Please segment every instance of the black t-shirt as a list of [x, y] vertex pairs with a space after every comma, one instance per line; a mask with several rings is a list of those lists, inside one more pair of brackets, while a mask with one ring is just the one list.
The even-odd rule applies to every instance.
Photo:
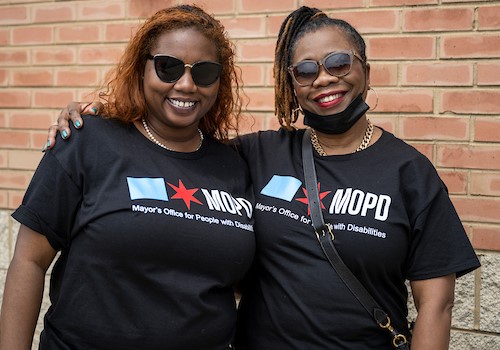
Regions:
[[22, 204], [12, 216], [21, 223], [46, 236], [53, 247], [62, 252], [53, 270], [50, 291], [51, 306], [46, 315], [40, 343], [42, 349], [176, 349], [181, 350], [204, 349], [222, 350], [233, 340], [236, 312], [232, 286], [243, 277], [251, 264], [255, 247], [253, 228], [253, 194], [246, 165], [234, 150], [206, 136], [201, 149], [191, 153], [178, 153], [165, 150], [149, 141], [133, 126], [126, 126], [116, 121], [85, 116], [85, 127], [66, 141], [59, 140], [54, 149], [45, 154], [28, 189]]
[[[241, 137], [238, 144], [241, 153], [249, 165], [256, 198], [255, 217], [255, 229], [257, 246], [255, 263], [246, 281], [240, 306], [239, 340], [242, 349], [259, 350], [281, 349], [314, 350], [335, 349], [379, 350], [391, 348], [389, 333], [379, 328], [339, 278], [327, 260], [313, 232], [308, 209], [301, 157], [301, 141], [303, 130], [291, 132], [280, 130], [263, 132]], [[479, 263], [443, 184], [433, 166], [421, 153], [384, 130], [380, 139], [368, 149], [353, 154], [321, 157], [315, 153], [315, 160], [319, 191], [325, 220], [335, 226], [335, 245], [344, 261], [377, 301], [389, 314], [396, 329], [406, 330], [407, 294], [405, 279], [414, 280], [427, 279], [455, 273], [459, 276], [478, 267]]]

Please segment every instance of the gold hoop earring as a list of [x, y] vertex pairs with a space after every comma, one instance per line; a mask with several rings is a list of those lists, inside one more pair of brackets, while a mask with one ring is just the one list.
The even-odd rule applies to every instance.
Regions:
[[375, 105], [374, 107], [369, 109], [369, 111], [374, 111], [378, 105], [379, 97], [377, 92], [370, 86], [369, 85], [368, 90], [370, 90], [374, 92], [376, 96], [376, 100]]
[[300, 105], [299, 107], [292, 110], [293, 113], [296, 114], [294, 113], [299, 113], [304, 114], [302, 109]]

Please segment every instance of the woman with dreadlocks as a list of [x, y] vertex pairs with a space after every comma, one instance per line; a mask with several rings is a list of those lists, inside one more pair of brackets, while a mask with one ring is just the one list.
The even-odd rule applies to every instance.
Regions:
[[[367, 119], [365, 98], [370, 87], [370, 66], [366, 58], [364, 41], [357, 31], [345, 21], [330, 18], [318, 9], [302, 7], [288, 15], [282, 25], [276, 46], [275, 67], [276, 114], [282, 126], [279, 131], [265, 131], [239, 137], [235, 143], [249, 165], [256, 198], [255, 225], [257, 248], [254, 264], [242, 287], [238, 329], [239, 350], [294, 349], [298, 350], [349, 349], [383, 350], [408, 347], [407, 304], [408, 294], [405, 281], [409, 280], [418, 313], [413, 332], [412, 349], [448, 349], [455, 278], [478, 268], [479, 263], [443, 184], [433, 166], [422, 154], [387, 131], [375, 126]], [[335, 260], [335, 270], [329, 262], [332, 251], [321, 236], [331, 237], [338, 254], [359, 284], [347, 278]], [[69, 113], [74, 122], [80, 120], [77, 112], [82, 106], [73, 103], [61, 114], [59, 129], [66, 130]], [[313, 159], [317, 179], [312, 176], [313, 186], [307, 187], [303, 163]], [[320, 207], [329, 232], [314, 229], [312, 219], [317, 217], [316, 204]], [[292, 125], [303, 112], [307, 130], [297, 130]], [[376, 307], [368, 311], [364, 289]], [[313, 155], [302, 154], [303, 143], [307, 151], [312, 144]], [[315, 187], [318, 193], [317, 201], [309, 201]], [[55, 133], [53, 128], [50, 133], [51, 142]]]

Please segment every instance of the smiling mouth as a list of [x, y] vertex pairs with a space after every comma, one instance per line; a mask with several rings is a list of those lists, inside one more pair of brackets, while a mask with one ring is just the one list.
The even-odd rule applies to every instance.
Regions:
[[343, 94], [342, 93], [338, 93], [336, 94], [325, 96], [317, 100], [318, 103], [327, 103], [339, 98], [343, 96]]
[[170, 98], [166, 98], [169, 102], [170, 103], [176, 107], [181, 108], [192, 108], [196, 103], [197, 102], [191, 101], [182, 101]]

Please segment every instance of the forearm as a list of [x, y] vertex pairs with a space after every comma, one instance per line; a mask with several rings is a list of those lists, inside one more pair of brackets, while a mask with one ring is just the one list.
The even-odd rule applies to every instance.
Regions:
[[450, 331], [451, 323], [452, 305], [442, 310], [434, 310], [429, 307], [429, 310], [421, 309], [418, 314], [413, 332], [413, 336], [411, 349], [414, 350], [428, 349], [439, 350], [445, 350], [449, 349]]
[[416, 307], [418, 312], [413, 333], [411, 348], [413, 350], [433, 349], [434, 350], [445, 350], [449, 349], [451, 321], [452, 311], [454, 300], [455, 274], [449, 275], [431, 279], [411, 282], [412, 289]]
[[33, 262], [27, 261], [21, 261], [14, 259], [11, 264], [8, 271], [3, 298], [0, 320], [0, 350], [27, 350], [31, 349], [33, 336], [37, 321], [40, 309], [44, 286], [45, 270]]

